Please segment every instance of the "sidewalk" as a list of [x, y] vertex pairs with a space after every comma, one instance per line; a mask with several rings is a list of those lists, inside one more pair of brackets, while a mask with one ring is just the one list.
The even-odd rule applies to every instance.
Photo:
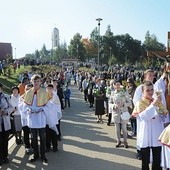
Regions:
[[114, 130], [114, 126], [107, 126], [107, 118], [104, 114], [104, 123], [96, 123], [96, 118], [93, 109], [89, 108], [89, 104], [85, 102], [83, 98], [83, 94], [77, 90], [76, 86], [71, 86], [70, 88], [72, 92], [71, 104], [71, 108], [66, 108], [63, 113], [63, 117], [61, 123], [62, 136], [62, 140], [58, 142], [59, 144], [58, 149], [60, 150], [56, 153], [52, 152], [52, 151], [46, 154], [49, 161], [49, 164], [44, 164], [39, 160], [33, 163], [30, 163], [29, 160], [31, 156], [25, 154], [24, 146], [18, 146], [15, 144], [12, 145], [9, 150], [9, 155], [10, 163], [7, 165], [3, 165], [2, 169], [13, 170], [17, 169], [26, 170], [30, 169], [45, 170], [110, 170], [140, 170], [141, 165], [141, 161], [136, 159], [136, 146], [135, 148], [136, 140], [134, 139], [128, 139], [129, 146], [128, 150], [123, 147], [115, 148]]

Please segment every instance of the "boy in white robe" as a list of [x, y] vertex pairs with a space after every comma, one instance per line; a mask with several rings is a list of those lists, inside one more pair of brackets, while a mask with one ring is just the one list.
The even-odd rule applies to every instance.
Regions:
[[[139, 146], [141, 150], [142, 162], [142, 170], [149, 170], [150, 156], [150, 149], [152, 149], [153, 157], [152, 166], [152, 170], [160, 170], [162, 169], [160, 165], [161, 161], [161, 144], [158, 140], [158, 138], [164, 128], [162, 117], [163, 115], [168, 113], [168, 111], [161, 102], [161, 96], [156, 96], [154, 100], [152, 97], [154, 93], [153, 84], [149, 81], [145, 81], [145, 82], [142, 87], [142, 91], [143, 95], [142, 99], [137, 102], [133, 111], [132, 116], [135, 116], [137, 119], [138, 128], [137, 139], [137, 146]], [[161, 112], [160, 110], [161, 107]]]
[[[33, 83], [33, 88], [32, 88], [29, 90], [22, 96], [23, 100], [20, 101], [23, 101], [19, 104], [19, 108], [22, 115], [22, 119], [24, 116], [27, 120], [27, 124], [28, 126], [31, 130], [32, 137], [32, 141], [34, 153], [33, 159], [29, 160], [32, 162], [36, 161], [39, 157], [39, 154], [41, 155], [41, 161], [47, 163], [48, 161], [45, 155], [45, 139], [46, 141], [45, 134], [45, 129], [47, 121], [47, 118], [48, 112], [44, 110], [49, 101], [50, 97], [46, 91], [42, 88], [40, 87], [41, 81], [41, 77], [38, 75], [33, 75], [33, 77], [31, 79], [32, 85]], [[38, 140], [38, 135], [39, 133], [40, 141], [40, 153], [39, 153]]]
[[[48, 84], [46, 88], [46, 90], [50, 96], [51, 97], [50, 101], [51, 107], [49, 108], [53, 109], [53, 118], [55, 119], [57, 118], [56, 122], [55, 127], [57, 130], [56, 124], [58, 124], [58, 120], [61, 119], [62, 115], [61, 110], [61, 106], [60, 101], [58, 96], [53, 93], [54, 88], [52, 84]], [[49, 152], [51, 148], [51, 142], [53, 147], [53, 152], [57, 152], [58, 150], [57, 134], [58, 132], [56, 133], [51, 127], [50, 129], [48, 124], [47, 123], [46, 130], [46, 151]]]
[[[161, 95], [162, 102], [166, 108], [165, 93], [164, 94], [165, 90], [165, 80], [166, 76], [167, 76], [165, 72], [164, 72], [160, 78], [155, 82], [154, 86], [154, 90], [155, 92], [158, 91], [162, 90]], [[142, 84], [138, 86], [135, 91], [133, 98], [133, 104], [136, 105], [137, 101], [138, 101], [143, 98], [142, 88], [143, 84]], [[144, 73], [144, 81], [151, 81], [149, 82], [153, 83], [155, 76], [155, 74], [153, 70], [149, 69], [147, 69]], [[137, 158], [140, 159], [141, 159], [140, 148], [137, 144]], [[168, 116], [165, 116], [161, 118], [165, 118], [167, 117], [168, 119]], [[137, 128], [137, 132], [138, 134], [138, 129], [140, 128]], [[167, 123], [167, 118], [166, 121]], [[138, 127], [138, 124], [137, 125]]]

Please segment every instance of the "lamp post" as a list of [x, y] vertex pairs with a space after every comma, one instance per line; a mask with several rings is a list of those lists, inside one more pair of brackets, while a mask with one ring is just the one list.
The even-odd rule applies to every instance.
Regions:
[[110, 47], [110, 59], [111, 57], [111, 53], [112, 47]]
[[16, 59], [16, 47], [15, 49], [15, 61]]
[[127, 64], [128, 58], [127, 60], [128, 55], [127, 57], [128, 53], [129, 50], [126, 51], [125, 64]]
[[77, 43], [77, 60], [78, 58], [78, 51], [79, 45]]
[[96, 21], [98, 21], [98, 73], [99, 71], [99, 59], [100, 55], [99, 57], [100, 53], [100, 21], [104, 20], [100, 18], [97, 18]]

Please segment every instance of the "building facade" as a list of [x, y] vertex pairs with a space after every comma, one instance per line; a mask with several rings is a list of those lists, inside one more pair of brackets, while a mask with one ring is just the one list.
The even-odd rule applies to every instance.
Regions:
[[4, 60], [5, 59], [10, 56], [11, 58], [12, 56], [12, 47], [11, 43], [6, 43], [0, 42], [0, 61]]

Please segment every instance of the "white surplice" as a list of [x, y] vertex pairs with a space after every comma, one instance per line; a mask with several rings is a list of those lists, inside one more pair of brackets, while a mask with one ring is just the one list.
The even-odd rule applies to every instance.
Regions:
[[137, 119], [138, 128], [137, 135], [137, 146], [141, 147], [139, 148], [153, 147], [162, 146], [161, 142], [159, 141], [158, 140], [159, 137], [164, 128], [164, 127], [161, 116], [159, 114], [157, 111], [156, 107], [151, 104], [151, 105], [146, 108], [145, 110], [138, 114]]

